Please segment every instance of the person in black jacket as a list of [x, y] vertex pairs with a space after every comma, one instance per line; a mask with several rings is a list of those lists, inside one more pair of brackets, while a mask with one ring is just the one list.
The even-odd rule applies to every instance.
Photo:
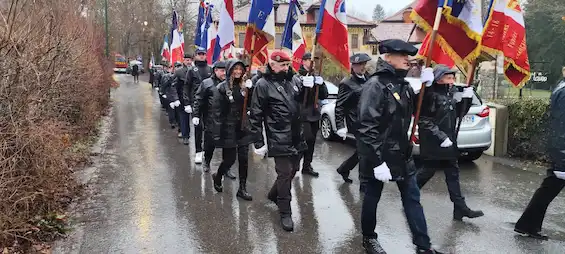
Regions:
[[[412, 234], [412, 241], [417, 247], [417, 253], [439, 253], [432, 249], [427, 230], [427, 226], [423, 209], [420, 203], [420, 191], [417, 184], [415, 174], [416, 169], [412, 156], [412, 150], [408, 132], [417, 99], [415, 92], [405, 78], [409, 68], [409, 55], [414, 56], [418, 50], [412, 45], [401, 40], [394, 39], [379, 42], [380, 57], [376, 71], [362, 88], [358, 110], [358, 131], [357, 150], [359, 154], [359, 164], [361, 187], [361, 191], [364, 192], [361, 215], [361, 223], [363, 238], [363, 246], [367, 253], [386, 253], [378, 242], [375, 231], [377, 206], [385, 183], [395, 181], [400, 192], [405, 215]], [[430, 84], [433, 80], [433, 73], [431, 68], [427, 68], [422, 71], [422, 83]]]
[[161, 105], [162, 109], [166, 109], [166, 105], [163, 100], [165, 99], [161, 97], [163, 94], [160, 89], [161, 86], [160, 81], [161, 83], [161, 79], [165, 71], [165, 65], [162, 65], [162, 69], [159, 69], [155, 70], [153, 85], [153, 87], [157, 90]]
[[[321, 116], [320, 111], [321, 107], [319, 101], [328, 98], [328, 91], [323, 79], [321, 76], [314, 76], [314, 85], [310, 86], [303, 85], [305, 88], [304, 93], [306, 98], [302, 103], [302, 116], [304, 135], [308, 148], [304, 153], [303, 165], [302, 170], [302, 174], [307, 174], [313, 176], [318, 177], [319, 173], [314, 170], [311, 165], [313, 158], [315, 143], [320, 124], [319, 123]], [[311, 53], [306, 53], [303, 57], [303, 63], [298, 71], [301, 76], [310, 76], [310, 70], [312, 67], [312, 57]], [[318, 93], [318, 100], [316, 100], [316, 93]]]
[[160, 92], [166, 107], [170, 126], [173, 130], [178, 124], [176, 117], [176, 112], [175, 110], [177, 103], [180, 107], [180, 101], [178, 101], [178, 95], [174, 86], [173, 81], [174, 81], [173, 68], [169, 66], [166, 71], [162, 74], [160, 84]]
[[[352, 66], [351, 76], [342, 80], [339, 86], [338, 95], [335, 110], [335, 119], [337, 130], [337, 135], [346, 140], [348, 131], [357, 137], [356, 125], [357, 119], [357, 108], [359, 100], [360, 92], [362, 85], [366, 82], [369, 75], [366, 71], [366, 63], [372, 59], [366, 53], [359, 53], [350, 57], [350, 61]], [[338, 167], [337, 171], [347, 183], [351, 183], [352, 181], [349, 177], [350, 171], [359, 163], [358, 154], [356, 151]]]
[[565, 106], [565, 66], [563, 72], [564, 80], [563, 78], [552, 93], [550, 99], [549, 135], [548, 152], [551, 163], [551, 168], [547, 170], [547, 176], [533, 195], [525, 210], [515, 225], [514, 231], [532, 238], [547, 240], [547, 236], [541, 233], [542, 225], [548, 206], [565, 187], [565, 110], [563, 110]]
[[182, 67], [175, 70], [174, 77], [174, 85], [177, 91], [178, 97], [180, 102], [180, 106], [176, 107], [176, 112], [179, 117], [180, 137], [182, 137], [185, 145], [189, 145], [190, 127], [189, 123], [190, 119], [190, 115], [192, 112], [192, 105], [194, 88], [196, 85], [202, 83], [198, 71], [191, 65], [192, 61], [192, 56], [187, 53], [184, 57], [184, 61]]
[[[299, 169], [301, 155], [306, 148], [306, 144], [304, 140], [300, 108], [302, 101], [302, 82], [299, 77], [289, 70], [291, 59], [287, 54], [281, 51], [271, 53], [270, 62], [262, 78], [257, 81], [252, 98], [249, 118], [251, 125], [251, 133], [255, 142], [255, 153], [261, 156], [267, 155], [274, 158], [277, 178], [268, 194], [269, 199], [277, 204], [280, 212], [282, 228], [287, 231], [291, 231], [295, 228], [291, 215], [291, 186], [292, 180]], [[304, 77], [304, 82], [313, 87], [314, 81], [312, 77]], [[266, 129], [267, 146], [263, 138], [263, 125]]]
[[[198, 72], [201, 81], [209, 78], [212, 74], [212, 68], [208, 65], [207, 60], [206, 50], [202, 48], [198, 48], [195, 52], [194, 62], [194, 66], [195, 66], [194, 70]], [[202, 163], [203, 151], [202, 145], [203, 139], [203, 125], [194, 125], [194, 133], [195, 131], [194, 137], [196, 153], [195, 154], [195, 163], [198, 164]], [[195, 83], [194, 86], [194, 95], [196, 92], [200, 87], [202, 83]]]
[[222, 158], [223, 160], [216, 173], [212, 174], [215, 190], [219, 192], [223, 192], [222, 182], [222, 178], [234, 163], [237, 156], [239, 167], [239, 188], [236, 196], [249, 201], [253, 199], [246, 189], [248, 166], [248, 158], [249, 144], [253, 143], [249, 132], [249, 126], [246, 119], [248, 114], [246, 106], [247, 101], [252, 93], [252, 85], [251, 80], [245, 80], [244, 75], [246, 72], [244, 63], [235, 59], [227, 60], [226, 67], [226, 79], [217, 86], [218, 95], [214, 102], [213, 107], [219, 111], [214, 120], [215, 127], [214, 138], [214, 142], [218, 148], [222, 148]]
[[212, 77], [204, 80], [196, 92], [194, 104], [194, 109], [192, 122], [195, 127], [198, 126], [203, 129], [204, 135], [204, 162], [203, 166], [204, 172], [210, 172], [210, 165], [215, 147], [213, 133], [219, 131], [212, 128], [220, 128], [222, 127], [214, 122], [216, 115], [219, 111], [214, 108], [214, 100], [218, 98], [217, 93], [217, 85], [221, 82], [225, 80], [226, 73], [225, 70], [225, 62], [219, 61], [214, 64]]
[[[417, 175], [417, 181], [420, 189], [432, 178], [436, 170], [441, 169], [444, 171], [449, 194], [451, 200], [454, 204], [453, 218], [460, 221], [463, 217], [474, 218], [480, 217], [485, 214], [481, 211], [476, 211], [469, 209], [461, 192], [459, 177], [459, 167], [458, 163], [459, 153], [456, 140], [457, 135], [456, 130], [457, 118], [461, 119], [469, 110], [471, 103], [463, 103], [463, 98], [470, 100], [473, 96], [473, 87], [461, 88], [454, 86], [456, 72], [444, 65], [436, 65], [434, 68], [434, 81], [432, 86], [425, 91], [419, 123], [420, 157], [423, 162], [423, 168]], [[467, 107], [463, 110], [464, 114], [461, 115], [463, 105]]]

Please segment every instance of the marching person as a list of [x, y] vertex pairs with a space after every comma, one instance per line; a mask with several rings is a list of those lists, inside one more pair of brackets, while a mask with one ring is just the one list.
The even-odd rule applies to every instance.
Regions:
[[222, 181], [223, 177], [234, 163], [237, 156], [239, 167], [239, 188], [236, 196], [248, 201], [252, 201], [252, 196], [247, 192], [246, 188], [248, 168], [248, 158], [249, 146], [252, 142], [252, 138], [249, 134], [249, 128], [248, 121], [243, 119], [247, 118], [247, 102], [252, 91], [252, 83], [250, 79], [244, 80], [246, 71], [243, 61], [232, 59], [226, 62], [226, 79], [217, 86], [218, 95], [214, 102], [213, 107], [219, 111], [214, 120], [215, 127], [214, 138], [214, 142], [218, 148], [222, 148], [222, 162], [216, 173], [212, 174], [215, 190], [219, 192], [223, 192]]
[[[321, 76], [314, 76], [314, 85], [310, 86], [304, 85], [305, 89], [303, 92], [305, 97], [304, 101], [302, 103], [302, 116], [304, 135], [308, 147], [304, 154], [302, 174], [307, 174], [316, 177], [320, 174], [314, 170], [311, 165], [313, 158], [315, 143], [320, 124], [321, 114], [320, 112], [321, 108], [319, 101], [328, 98], [328, 91], [323, 79]], [[312, 64], [313, 62], [311, 53], [306, 53], [303, 57], [303, 62], [298, 72], [302, 77], [310, 76], [312, 69]], [[316, 100], [316, 94], [318, 97]]]
[[[207, 60], [206, 50], [200, 47], [195, 51], [194, 64], [195, 68], [194, 70], [198, 72], [201, 81], [209, 78], [212, 74], [212, 68], [208, 65]], [[196, 153], [195, 154], [195, 164], [202, 164], [203, 150], [202, 146], [203, 138], [203, 125], [194, 125], [194, 129], [195, 133], [194, 136]], [[194, 84], [194, 94], [199, 89], [202, 83], [197, 83], [199, 84]]]
[[[350, 61], [352, 65], [350, 77], [343, 79], [340, 84], [339, 87], [337, 100], [335, 108], [335, 119], [337, 130], [337, 134], [345, 141], [348, 132], [357, 137], [356, 124], [357, 120], [357, 109], [361, 88], [369, 76], [366, 72], [366, 68], [367, 62], [371, 60], [370, 56], [364, 53], [358, 53], [350, 57]], [[352, 181], [349, 177], [350, 171], [359, 163], [358, 154], [356, 151], [338, 167], [337, 171], [346, 183], [352, 183]]]
[[162, 109], [166, 109], [166, 105], [164, 102], [164, 98], [162, 97], [163, 93], [161, 90], [161, 79], [165, 72], [166, 67], [163, 63], [162, 65], [162, 69], [158, 69], [155, 71], [153, 85], [155, 88], [157, 90], [161, 105]]
[[[412, 156], [412, 149], [408, 134], [416, 98], [415, 92], [405, 79], [409, 66], [408, 56], [416, 54], [418, 50], [410, 44], [401, 40], [393, 39], [380, 42], [379, 47], [380, 57], [376, 71], [362, 88], [358, 111], [358, 131], [357, 150], [359, 154], [359, 164], [361, 187], [361, 191], [364, 192], [361, 215], [361, 223], [363, 238], [363, 246], [367, 253], [386, 253], [378, 242], [375, 230], [377, 205], [380, 199], [384, 185], [390, 181], [395, 181], [400, 192], [405, 215], [412, 234], [412, 241], [417, 247], [416, 253], [424, 253], [429, 254], [440, 253], [431, 248], [424, 212], [420, 202], [420, 194], [415, 175], [416, 168]], [[421, 80], [427, 84], [434, 80], [432, 68], [426, 68], [423, 72]]]
[[175, 108], [180, 106], [180, 102], [178, 99], [178, 94], [176, 89], [174, 86], [174, 80], [173, 67], [168, 67], [167, 72], [162, 75], [160, 83], [161, 85], [160, 92], [162, 93], [162, 97], [167, 108], [167, 112], [169, 120], [169, 124], [173, 130], [178, 124], [177, 119], [177, 113]]
[[[261, 156], [267, 155], [274, 158], [277, 178], [268, 194], [269, 199], [278, 205], [282, 228], [287, 231], [291, 231], [295, 228], [291, 215], [291, 186], [292, 180], [299, 169], [301, 153], [306, 149], [303, 134], [300, 111], [302, 83], [310, 87], [314, 87], [314, 76], [303, 77], [303, 81], [290, 70], [291, 60], [289, 55], [281, 51], [277, 51], [271, 54], [270, 62], [262, 78], [257, 81], [252, 98], [249, 118], [251, 125], [251, 130], [255, 143], [255, 153]], [[267, 145], [263, 137], [263, 125], [266, 129]]]
[[420, 155], [423, 167], [417, 175], [418, 187], [421, 189], [433, 176], [438, 169], [442, 169], [444, 172], [450, 198], [454, 205], [453, 219], [461, 221], [463, 217], [476, 218], [485, 215], [481, 210], [475, 211], [470, 209], [467, 205], [461, 191], [459, 176], [459, 166], [458, 164], [459, 152], [456, 140], [457, 135], [456, 130], [457, 118], [462, 119], [467, 113], [472, 103], [466, 103], [466, 107], [463, 114], [461, 108], [465, 106], [463, 102], [463, 98], [472, 99], [473, 95], [473, 87], [461, 88], [454, 86], [456, 72], [452, 70], [448, 67], [440, 64], [435, 66], [433, 73], [435, 78], [431, 87], [425, 90], [419, 123]]
[[552, 93], [550, 99], [549, 136], [548, 151], [551, 164], [551, 168], [547, 170], [547, 176], [533, 195], [528, 205], [515, 226], [514, 231], [532, 238], [547, 240], [547, 236], [541, 233], [542, 225], [548, 206], [565, 187], [565, 112], [563, 109], [565, 106], [565, 67], [562, 69], [564, 78], [560, 82]]
[[196, 92], [194, 104], [194, 109], [192, 122], [195, 127], [199, 126], [203, 129], [204, 139], [204, 161], [203, 168], [204, 172], [210, 172], [210, 165], [215, 147], [213, 133], [218, 131], [212, 128], [222, 128], [219, 124], [214, 123], [215, 116], [219, 111], [213, 107], [214, 105], [214, 101], [217, 97], [217, 85], [221, 82], [225, 80], [226, 73], [225, 70], [225, 62], [219, 61], [213, 65], [213, 73], [211, 77], [203, 81]]
[[189, 119], [192, 112], [192, 106], [194, 87], [201, 82], [198, 72], [191, 66], [192, 62], [192, 55], [185, 53], [182, 67], [177, 69], [174, 74], [175, 78], [174, 83], [181, 105], [177, 107], [177, 113], [179, 117], [180, 137], [182, 137], [184, 146], [189, 144], [190, 130]]

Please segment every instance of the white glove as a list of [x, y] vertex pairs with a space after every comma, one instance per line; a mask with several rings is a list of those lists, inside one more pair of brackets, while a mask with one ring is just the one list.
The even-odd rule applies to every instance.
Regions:
[[173, 109], [175, 108], [175, 104], [176, 103], [172, 102], [168, 105]]
[[245, 86], [245, 87], [249, 89], [252, 88], [253, 84], [251, 80], [249, 78], [247, 81], [246, 79]]
[[446, 138], [440, 145], [440, 147], [445, 148], [451, 147], [453, 144], [453, 142], [448, 138]]
[[168, 97], [164, 94], [163, 93], [162, 98], [166, 99]]
[[473, 87], [465, 87], [463, 91], [461, 97], [464, 98], [473, 98], [474, 92], [474, 91]]
[[457, 102], [461, 102], [462, 100], [462, 98], [463, 92], [456, 92], [455, 94], [454, 92], [453, 99]]
[[338, 130], [337, 130], [336, 134], [340, 137], [344, 139], [342, 140], [346, 140], [347, 136], [347, 128], [342, 128]]
[[157, 91], [159, 91], [159, 87], [157, 87], [153, 88]]
[[318, 85], [322, 85], [324, 83], [324, 79], [320, 76], [316, 76], [315, 79], [314, 83]]
[[179, 100], [175, 100], [177, 101], [174, 101], [176, 107], [179, 107], [181, 104]]
[[200, 119], [198, 117], [194, 117], [192, 120], [193, 125], [199, 125]]
[[375, 180], [376, 179], [382, 182], [386, 183], [393, 179], [389, 168], [385, 161], [384, 163], [374, 168], [374, 170], [373, 168]]
[[559, 171], [553, 171], [553, 172], [558, 179], [565, 180], [565, 172]]
[[261, 148], [257, 149], [255, 148], [254, 150], [255, 154], [259, 155], [260, 156], [265, 156], [267, 154], [268, 150], [267, 146], [265, 145], [264, 144]]
[[304, 78], [303, 76], [302, 82], [303, 80], [303, 84], [305, 87], [312, 88], [314, 85], [314, 77], [312, 76], [305, 76]]
[[191, 113], [193, 112], [191, 106], [185, 106], [184, 108], [185, 112], [190, 114]]
[[420, 78], [421, 82], [426, 84], [426, 87], [430, 87], [432, 84], [434, 80], [434, 78], [433, 69], [429, 67], [428, 68], [424, 68], [421, 73], [421, 77]]

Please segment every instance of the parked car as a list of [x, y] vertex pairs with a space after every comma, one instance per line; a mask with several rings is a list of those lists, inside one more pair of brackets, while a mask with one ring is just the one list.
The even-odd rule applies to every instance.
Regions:
[[[463, 119], [457, 141], [462, 160], [472, 161], [478, 159], [482, 154], [486, 150], [491, 146], [491, 136], [492, 128], [489, 121], [490, 108], [484, 104], [476, 92], [472, 100], [472, 105], [468, 113]], [[321, 111], [322, 117], [320, 124], [321, 135], [326, 140], [339, 140], [336, 134], [335, 113], [335, 105], [338, 91], [338, 87], [326, 81], [328, 87], [329, 97], [323, 102]], [[419, 156], [419, 142], [416, 130], [415, 146], [414, 144], [413, 155]], [[421, 82], [416, 78], [405, 78], [413, 87], [420, 86]], [[354, 139], [353, 135], [348, 134], [348, 138]], [[455, 84], [463, 86], [465, 84]]]

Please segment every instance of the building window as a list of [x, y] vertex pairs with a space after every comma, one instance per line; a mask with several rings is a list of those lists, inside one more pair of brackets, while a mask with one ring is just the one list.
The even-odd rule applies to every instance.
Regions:
[[238, 47], [240, 48], [244, 48], [245, 34], [246, 33], [239, 33], [238, 36]]
[[275, 43], [274, 48], [277, 49], [281, 49], [282, 37], [282, 33], [276, 33], [275, 38]]
[[359, 41], [358, 34], [352, 34], [351, 37], [351, 48], [354, 49], [359, 49]]

